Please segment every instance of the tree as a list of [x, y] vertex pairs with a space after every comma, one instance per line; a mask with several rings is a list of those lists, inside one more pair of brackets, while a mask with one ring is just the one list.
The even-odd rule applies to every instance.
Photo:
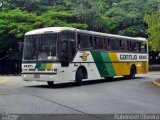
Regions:
[[149, 36], [148, 41], [148, 42], [151, 47], [153, 50], [157, 50], [160, 51], [160, 8], [158, 11], [150, 15], [146, 15], [145, 18], [146, 23], [148, 24], [148, 28], [147, 33], [148, 31], [148, 38]]
[[111, 10], [110, 8], [106, 13], [107, 16], [115, 18], [117, 22], [117, 29], [116, 33], [118, 34], [130, 36], [134, 36], [147, 37], [147, 34], [145, 30], [146, 28], [145, 22], [144, 22], [143, 18], [145, 14], [150, 14], [152, 12], [156, 11], [160, 5], [160, 4], [159, 0], [122, 0], [116, 3], [117, 4], [112, 4]]
[[111, 32], [113, 28], [108, 26], [114, 23], [115, 22], [114, 19], [110, 18], [109, 18], [103, 14], [106, 12], [104, 11], [108, 9], [108, 5], [101, 0], [81, 0], [77, 2], [76, 6], [73, 7], [73, 11], [76, 15], [80, 23], [81, 22], [87, 24], [88, 24], [89, 28], [89, 30], [91, 30], [103, 32]]
[[16, 59], [16, 60], [21, 58], [20, 51], [18, 49], [18, 42], [23, 41], [24, 33], [34, 28], [35, 27], [31, 25], [36, 21], [37, 17], [35, 14], [30, 14], [26, 12], [24, 12], [18, 9], [14, 9], [16, 10], [9, 10], [0, 12], [0, 58], [1, 58], [0, 60], [5, 59]]
[[50, 11], [45, 13], [40, 16], [37, 15], [33, 13], [29, 13], [25, 11], [23, 11], [19, 9], [15, 9], [13, 10], [9, 10], [1, 11], [0, 14], [0, 56], [1, 58], [14, 59], [21, 59], [20, 53], [18, 50], [18, 42], [22, 42], [24, 37], [24, 34], [29, 31], [35, 29], [46, 27], [52, 27], [56, 26], [61, 27], [63, 26], [74, 27], [82, 29], [87, 29], [88, 27], [88, 25], [84, 24], [76, 23], [76, 17], [72, 12], [68, 11], [54, 12], [50, 12]]

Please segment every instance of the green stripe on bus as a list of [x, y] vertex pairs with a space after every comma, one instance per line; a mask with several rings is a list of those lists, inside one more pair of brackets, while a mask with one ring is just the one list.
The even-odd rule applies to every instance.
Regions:
[[45, 69], [47, 65], [48, 64], [41, 64], [40, 68], [38, 69]]
[[105, 77], [110, 77], [115, 76], [115, 71], [113, 67], [112, 62], [107, 52], [102, 52], [101, 55], [103, 59], [104, 62], [108, 62], [106, 63], [105, 64], [108, 74], [109, 75]]
[[105, 65], [102, 57], [100, 53], [101, 52], [91, 52], [92, 55], [97, 67], [101, 77], [105, 77], [108, 76], [108, 73]]
[[45, 69], [47, 65], [48, 64], [43, 64], [40, 63], [36, 64], [35, 68], [38, 69]]
[[41, 66], [42, 65], [38, 63], [37, 65], [36, 63], [35, 69], [39, 69]]
[[[112, 62], [110, 58], [108, 53], [106, 52], [91, 52], [91, 53], [96, 64], [96, 65], [101, 77], [111, 77], [115, 76], [115, 71], [113, 67]], [[108, 63], [103, 63], [106, 62]]]

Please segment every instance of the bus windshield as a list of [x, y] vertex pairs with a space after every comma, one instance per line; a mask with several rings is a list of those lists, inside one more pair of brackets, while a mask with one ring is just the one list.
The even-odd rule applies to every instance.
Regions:
[[24, 43], [23, 60], [26, 61], [56, 61], [58, 60], [57, 53], [57, 38], [58, 40], [57, 34], [44, 34], [42, 35], [38, 35], [26, 36], [24, 42]]

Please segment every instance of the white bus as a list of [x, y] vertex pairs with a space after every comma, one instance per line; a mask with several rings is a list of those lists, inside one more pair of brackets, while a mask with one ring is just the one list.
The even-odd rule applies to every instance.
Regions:
[[83, 30], [78, 29], [74, 28], [62, 27], [49, 27], [51, 28], [46, 28], [34, 30], [26, 33], [25, 35], [24, 44], [22, 66], [22, 79], [26, 81], [36, 81], [47, 82], [51, 87], [54, 82], [76, 81], [77, 85], [82, 85], [82, 80], [93, 79], [99, 79], [103, 78], [108, 79], [117, 76], [123, 76], [133, 78], [135, 77], [135, 74], [144, 74], [148, 72], [148, 48], [145, 38], [139, 38], [123, 36]]

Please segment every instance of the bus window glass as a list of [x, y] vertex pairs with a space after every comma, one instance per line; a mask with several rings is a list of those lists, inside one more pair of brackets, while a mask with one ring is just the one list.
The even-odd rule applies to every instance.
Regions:
[[75, 33], [73, 32], [64, 32], [62, 33], [61, 34], [61, 41], [66, 40], [71, 40], [71, 39], [75, 41]]
[[41, 40], [39, 40], [38, 47], [38, 61], [54, 61], [58, 59], [57, 56], [57, 43], [56, 45], [57, 41], [57, 36], [52, 34], [47, 34], [43, 35], [43, 36]]
[[118, 44], [116, 38], [111, 38], [110, 40], [111, 50], [117, 50], [118, 48]]
[[107, 41], [105, 37], [104, 40], [104, 49], [107, 49]]
[[108, 47], [107, 48], [109, 51], [111, 49], [110, 38], [107, 38]]
[[130, 51], [130, 41], [127, 40], [127, 51]]
[[121, 50], [122, 46], [122, 42], [123, 41], [119, 40], [119, 50]]
[[38, 39], [39, 39], [40, 41], [41, 37], [40, 35], [39, 37], [34, 35], [35, 36], [26, 36], [24, 42], [23, 58], [23, 60], [32, 60], [36, 61], [37, 54], [36, 56], [37, 47]]
[[94, 43], [90, 43], [93, 41], [91, 41], [91, 37], [87, 35], [79, 34], [78, 37], [78, 48], [81, 49], [92, 49], [92, 44]]
[[132, 42], [132, 51], [137, 52], [138, 52], [139, 48], [138, 46], [139, 46], [138, 42]]
[[[62, 45], [62, 43], [67, 45], [68, 47], [68, 42], [69, 40], [70, 48], [70, 50], [69, 48], [70, 52], [66, 54], [68, 55], [65, 55], [69, 57], [69, 60], [72, 60], [75, 54], [76, 50], [75, 34], [74, 32], [65, 31], [67, 32], [62, 32], [61, 35], [61, 44], [59, 45]], [[63, 48], [60, 52], [62, 53], [65, 52], [63, 53], [67, 52], [68, 52], [68, 51], [64, 51]], [[66, 58], [67, 61], [67, 57]]]
[[121, 44], [121, 50], [126, 51], [127, 49], [127, 41], [126, 40], [122, 40], [122, 44], [121, 42], [122, 46]]
[[104, 49], [104, 41], [102, 37], [94, 37], [94, 41], [95, 49]]
[[141, 42], [141, 47], [140, 45], [141, 51], [141, 52], [146, 53], [147, 51], [147, 46], [145, 42]]

